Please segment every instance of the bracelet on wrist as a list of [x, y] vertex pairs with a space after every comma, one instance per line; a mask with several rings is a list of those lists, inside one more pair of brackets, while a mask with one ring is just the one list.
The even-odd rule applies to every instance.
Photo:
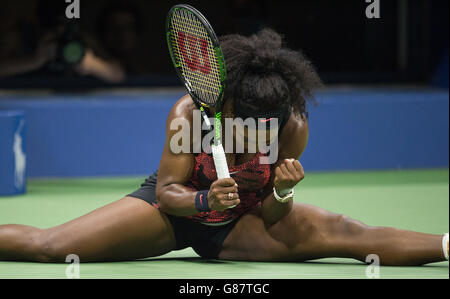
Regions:
[[293, 199], [294, 191], [294, 189], [290, 189], [288, 193], [282, 196], [278, 195], [274, 186], [273, 190], [274, 196], [277, 201], [281, 203], [285, 203]]

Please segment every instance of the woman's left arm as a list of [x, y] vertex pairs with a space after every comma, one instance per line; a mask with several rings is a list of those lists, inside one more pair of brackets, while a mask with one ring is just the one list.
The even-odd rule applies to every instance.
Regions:
[[303, 168], [298, 160], [304, 151], [308, 141], [308, 123], [305, 117], [296, 116], [292, 114], [281, 135], [279, 141], [278, 161], [274, 164], [270, 182], [266, 187], [265, 192], [266, 196], [263, 200], [262, 207], [262, 218], [267, 225], [271, 225], [276, 223], [291, 211], [293, 204], [292, 200], [285, 203], [279, 202], [275, 197], [273, 190], [274, 187], [279, 196], [284, 196], [304, 178], [304, 173]]

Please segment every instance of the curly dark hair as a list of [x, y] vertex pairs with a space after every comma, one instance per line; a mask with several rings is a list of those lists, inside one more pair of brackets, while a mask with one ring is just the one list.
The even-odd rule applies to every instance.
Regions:
[[220, 42], [223, 50], [227, 69], [227, 83], [225, 91], [225, 100], [232, 99], [234, 106], [249, 112], [268, 112], [283, 109], [291, 109], [297, 115], [303, 114], [307, 116], [306, 105], [307, 100], [314, 101], [314, 90], [322, 86], [322, 82], [311, 62], [299, 51], [294, 51], [284, 47], [282, 36], [273, 30], [266, 28], [249, 37], [236, 34], [227, 35], [220, 38]]

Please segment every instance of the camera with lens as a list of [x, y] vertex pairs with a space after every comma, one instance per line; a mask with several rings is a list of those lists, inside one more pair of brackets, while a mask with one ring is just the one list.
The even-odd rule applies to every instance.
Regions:
[[61, 24], [61, 29], [58, 34], [56, 38], [56, 54], [54, 60], [50, 63], [49, 67], [54, 71], [59, 72], [69, 71], [80, 63], [85, 55], [86, 51], [86, 46], [83, 40], [81, 35], [79, 25], [75, 22], [67, 21]]

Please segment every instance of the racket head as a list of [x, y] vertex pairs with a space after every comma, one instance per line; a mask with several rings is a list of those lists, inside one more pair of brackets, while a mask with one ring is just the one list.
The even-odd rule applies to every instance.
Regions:
[[226, 77], [226, 68], [225, 61], [219, 41], [212, 27], [206, 18], [197, 10], [191, 6], [183, 4], [173, 6], [168, 13], [166, 21], [166, 36], [169, 50], [173, 64], [180, 79], [184, 84], [196, 104], [200, 107], [213, 107], [220, 110], [223, 101]]

